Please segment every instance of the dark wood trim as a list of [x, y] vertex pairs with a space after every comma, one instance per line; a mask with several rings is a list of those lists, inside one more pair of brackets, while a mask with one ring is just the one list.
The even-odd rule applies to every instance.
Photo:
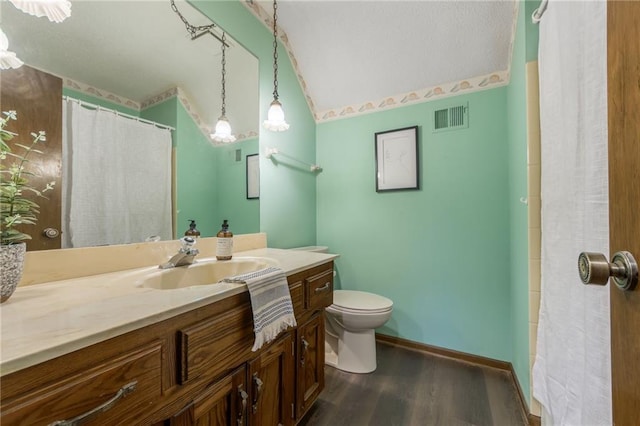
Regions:
[[433, 355], [441, 356], [457, 360], [474, 364], [498, 369], [513, 373], [511, 363], [471, 354], [417, 342], [397, 337], [376, 333], [376, 340], [382, 343], [397, 346], [429, 353]]
[[541, 418], [538, 416], [531, 414], [529, 414], [528, 419], [529, 425], [532, 426], [541, 426]]
[[521, 387], [517, 378], [513, 365], [509, 362], [509, 370], [512, 382], [513, 387], [516, 389], [521, 408], [521, 412], [526, 423], [532, 426], [532, 417], [536, 417], [531, 414], [527, 403]]
[[380, 343], [428, 353], [432, 355], [444, 357], [481, 366], [493, 368], [505, 371], [511, 376], [512, 383], [520, 401], [521, 413], [525, 422], [531, 426], [540, 426], [541, 422], [540, 417], [534, 415], [529, 412], [529, 408], [517, 378], [512, 364], [508, 362], [444, 348], [417, 342], [393, 336], [376, 333], [376, 340]]

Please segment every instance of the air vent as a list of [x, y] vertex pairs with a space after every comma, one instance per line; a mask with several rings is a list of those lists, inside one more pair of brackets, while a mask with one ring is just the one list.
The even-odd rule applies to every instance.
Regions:
[[468, 105], [460, 105], [434, 111], [434, 124], [433, 131], [436, 132], [446, 130], [451, 130], [464, 128], [468, 128]]

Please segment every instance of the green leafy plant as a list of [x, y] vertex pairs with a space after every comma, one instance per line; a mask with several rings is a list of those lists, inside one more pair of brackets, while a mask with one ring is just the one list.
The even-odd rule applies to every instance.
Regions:
[[25, 145], [18, 143], [11, 144], [23, 150], [22, 154], [13, 153], [7, 142], [18, 135], [5, 129], [10, 120], [17, 120], [17, 115], [15, 111], [2, 112], [0, 119], [0, 207], [1, 219], [0, 246], [17, 243], [30, 239], [31, 236], [16, 229], [17, 225], [35, 225], [37, 221], [37, 216], [40, 212], [38, 204], [24, 195], [28, 194], [34, 197], [47, 198], [42, 194], [53, 189], [55, 182], [48, 183], [44, 189], [39, 190], [29, 185], [29, 176], [37, 176], [25, 169], [29, 162], [28, 157], [33, 153], [43, 154], [43, 152], [36, 149], [37, 145], [46, 141], [46, 132], [31, 133], [32, 141], [30, 145]]

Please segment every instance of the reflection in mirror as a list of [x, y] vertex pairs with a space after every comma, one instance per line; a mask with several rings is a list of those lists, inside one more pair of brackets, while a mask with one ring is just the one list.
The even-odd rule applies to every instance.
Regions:
[[[84, 110], [97, 110], [96, 106], [118, 112], [121, 117], [127, 115], [172, 127], [170, 171], [171, 200], [169, 229], [156, 228], [163, 239], [180, 237], [188, 229], [189, 219], [194, 219], [203, 236], [215, 236], [224, 218], [229, 220], [231, 230], [237, 234], [259, 231], [259, 200], [246, 198], [246, 157], [258, 152], [258, 60], [227, 34], [226, 65], [226, 115], [238, 140], [232, 144], [214, 144], [210, 137], [221, 110], [221, 49], [219, 40], [207, 34], [193, 40], [180, 17], [172, 10], [170, 0], [162, 1], [106, 1], [74, 2], [71, 17], [59, 24], [24, 14], [7, 2], [1, 3], [2, 27], [17, 55], [27, 66], [14, 70], [2, 71], [2, 88], [1, 109], [19, 109], [21, 133], [44, 129], [51, 135], [47, 148], [56, 151], [45, 155], [49, 163], [37, 165], [40, 172], [57, 174], [58, 190], [62, 192], [61, 170], [66, 172], [73, 163], [60, 162], [62, 148], [54, 143], [56, 133], [67, 135], [68, 122], [58, 128], [48, 121], [61, 122], [62, 95], [85, 102]], [[152, 187], [139, 193], [161, 192], [159, 178], [153, 177], [150, 164], [159, 162], [149, 152], [125, 153], [123, 148], [99, 156], [105, 163], [129, 162], [124, 171], [108, 172], [101, 166], [83, 164], [93, 179], [80, 200], [74, 200], [72, 190], [70, 200], [62, 211], [62, 196], [58, 193], [39, 203], [53, 205], [60, 219], [43, 211], [27, 249], [61, 248], [60, 241], [67, 240], [67, 245], [79, 246], [138, 241], [141, 237], [126, 237], [122, 240], [93, 240], [87, 236], [78, 237], [78, 245], [68, 241], [74, 232], [68, 230], [59, 241], [45, 241], [38, 245], [41, 229], [73, 227], [67, 207], [77, 202], [92, 207], [95, 214], [87, 218], [89, 230], [104, 222], [99, 205], [111, 202], [88, 197], [101, 196], [107, 186], [115, 186], [116, 193], [124, 192], [125, 187], [150, 183]], [[212, 24], [210, 20], [184, 1], [175, 1], [177, 8], [189, 23], [196, 26]], [[148, 222], [158, 213], [133, 210], [129, 216], [139, 218], [129, 227]], [[61, 87], [60, 92], [41, 82], [52, 77]], [[114, 237], [116, 224], [106, 226], [108, 237]], [[133, 207], [143, 204], [142, 197], [134, 195]], [[212, 32], [221, 37], [223, 30], [216, 26]], [[114, 141], [99, 144], [118, 146]]]

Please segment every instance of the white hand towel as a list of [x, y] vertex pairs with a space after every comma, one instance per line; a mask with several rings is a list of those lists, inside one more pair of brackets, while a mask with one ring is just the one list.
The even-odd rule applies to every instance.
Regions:
[[225, 282], [245, 283], [249, 290], [252, 307], [254, 322], [255, 341], [252, 351], [256, 351], [266, 344], [274, 340], [280, 332], [297, 325], [294, 313], [286, 276], [282, 270], [274, 267], [264, 269], [228, 278], [221, 280]]

